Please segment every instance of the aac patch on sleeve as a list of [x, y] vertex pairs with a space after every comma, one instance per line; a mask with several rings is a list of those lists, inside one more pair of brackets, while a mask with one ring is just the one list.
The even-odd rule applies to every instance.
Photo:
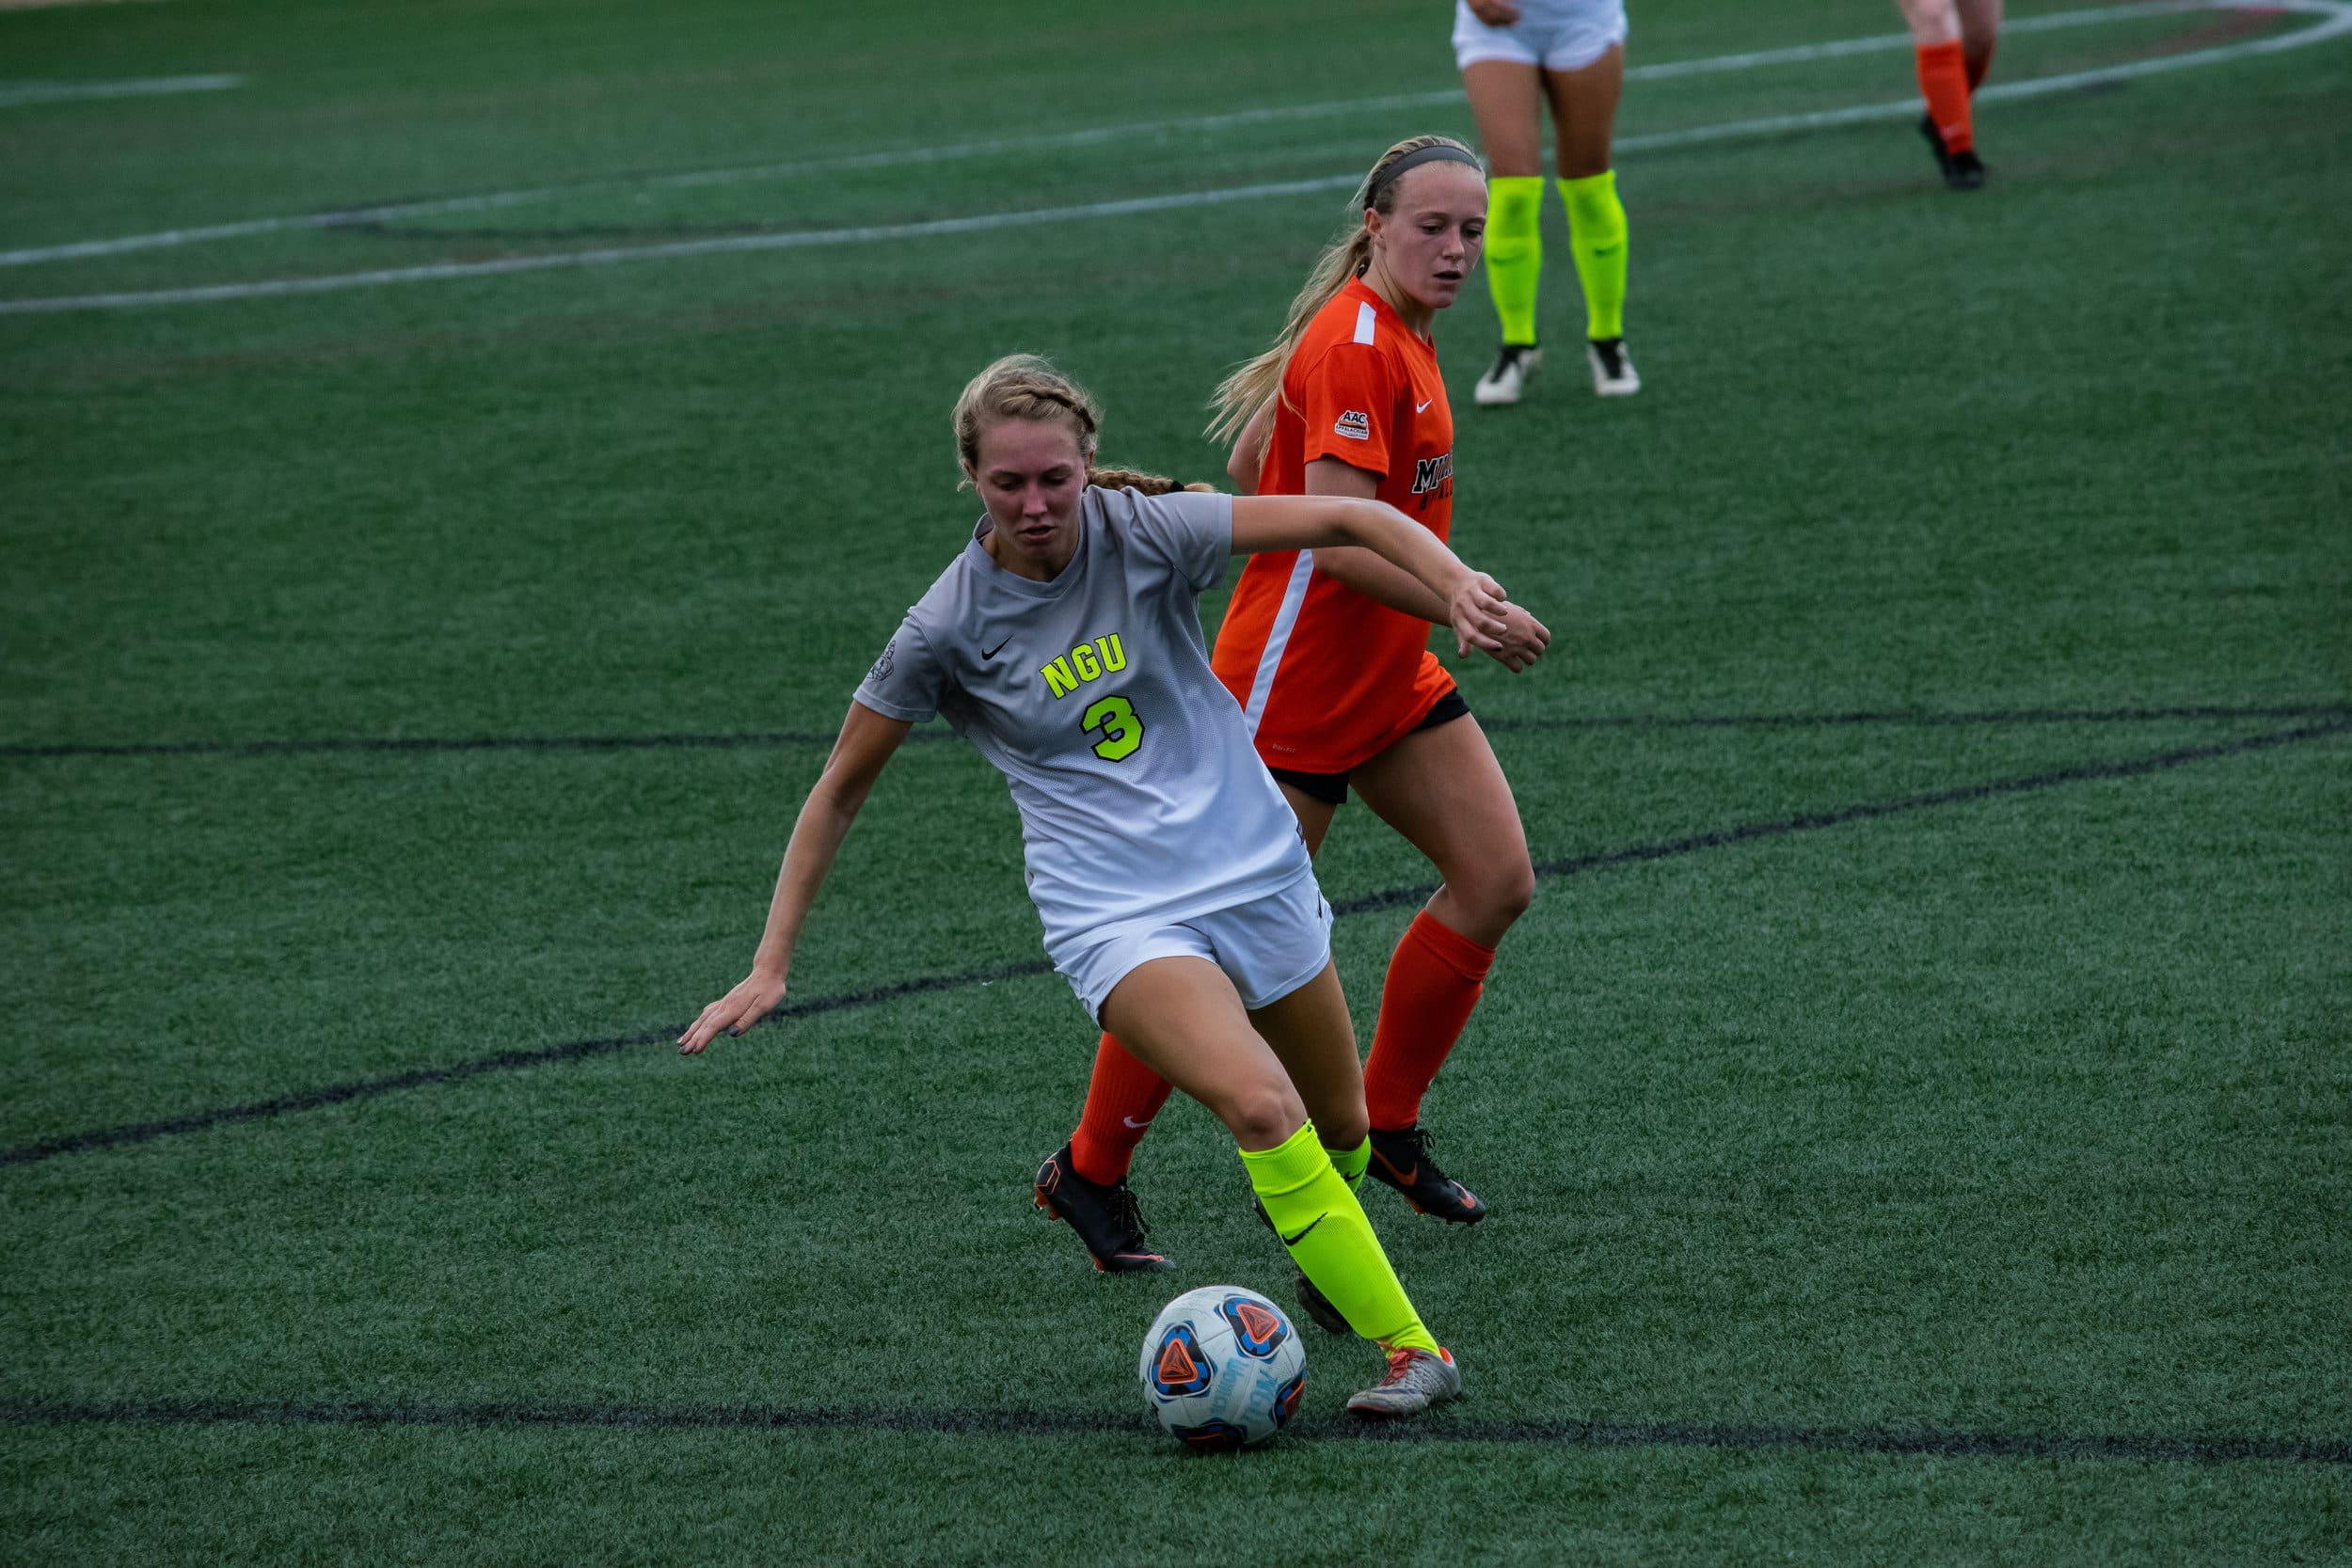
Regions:
[[1359, 441], [1369, 441], [1371, 437], [1371, 428], [1368, 415], [1363, 412], [1351, 410], [1342, 413], [1334, 426], [1334, 435]]

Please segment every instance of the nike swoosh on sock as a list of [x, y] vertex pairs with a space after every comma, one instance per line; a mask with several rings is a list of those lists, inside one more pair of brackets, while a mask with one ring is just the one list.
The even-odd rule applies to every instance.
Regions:
[[1328, 1216], [1327, 1211], [1299, 1231], [1295, 1236], [1285, 1236], [1281, 1238], [1286, 1246], [1295, 1246], [1305, 1240], [1308, 1235]]

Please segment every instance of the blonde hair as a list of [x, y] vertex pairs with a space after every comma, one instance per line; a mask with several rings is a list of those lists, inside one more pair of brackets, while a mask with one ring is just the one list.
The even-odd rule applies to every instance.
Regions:
[[1067, 420], [1076, 435], [1089, 483], [1112, 488], [1131, 486], [1150, 496], [1183, 489], [1208, 490], [1205, 484], [1185, 485], [1166, 477], [1131, 469], [1096, 467], [1093, 463], [1102, 418], [1101, 407], [1082, 387], [1037, 354], [1013, 354], [994, 361], [968, 382], [955, 404], [952, 422], [967, 487], [978, 467], [978, 444], [983, 423], [1010, 419], [1028, 420]]
[[[1371, 261], [1371, 236], [1359, 210], [1355, 229], [1327, 246], [1311, 268], [1307, 282], [1292, 303], [1284, 325], [1271, 347], [1235, 369], [1218, 387], [1209, 404], [1214, 416], [1206, 433], [1215, 440], [1231, 443], [1260, 407], [1279, 392], [1286, 365], [1314, 317], [1338, 294], [1350, 278], [1362, 276]], [[1382, 183], [1382, 177], [1397, 161], [1429, 147], [1448, 146], [1476, 159], [1470, 148], [1451, 137], [1424, 134], [1391, 145], [1375, 163], [1358, 191], [1358, 198], [1385, 218], [1393, 213], [1397, 182]]]

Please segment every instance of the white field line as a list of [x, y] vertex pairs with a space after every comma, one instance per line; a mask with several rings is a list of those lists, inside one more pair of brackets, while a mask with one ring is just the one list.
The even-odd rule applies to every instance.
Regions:
[[[910, 223], [712, 238], [466, 262], [449, 262], [328, 276], [123, 293], [0, 301], [0, 316], [289, 296], [410, 283], [730, 253], [766, 252], [964, 233], [1200, 207], [1344, 189], [1360, 181], [1359, 171], [1315, 178]], [[2182, 9], [2237, 9], [2291, 12], [2323, 18], [2320, 24], [2289, 34], [1983, 88], [1979, 99], [2022, 99], [2305, 47], [2352, 33], [2352, 0], [2201, 0]], [[1722, 123], [1618, 141], [1620, 150], [1661, 148], [1771, 135], [1916, 115], [1917, 103], [1906, 101]]]
[[[453, 198], [373, 205], [317, 214], [274, 216], [0, 252], [0, 267], [18, 266], [303, 230], [328, 230], [411, 217], [508, 209], [595, 190], [684, 189], [958, 161], [998, 154], [1090, 147], [1126, 140], [1458, 103], [1465, 96], [1457, 87], [1423, 92], [1295, 104], [988, 139], [661, 175], [586, 181]], [[1636, 66], [1626, 72], [1630, 81], [1746, 70], [1910, 47], [1908, 34], [1894, 34], [1692, 60]], [[2147, 0], [2146, 4], [2070, 11], [2005, 23], [2011, 34], [2094, 24], [2126, 18], [2214, 8], [2217, 0]]]
[[98, 100], [227, 90], [244, 87], [246, 78], [233, 74], [209, 74], [101, 82], [58, 82], [15, 81], [0, 82], [0, 107], [89, 100]]
[[920, 222], [710, 238], [468, 262], [449, 262], [330, 276], [60, 298], [0, 301], [0, 315], [270, 297], [405, 283], [715, 254], [774, 251], [976, 232], [1083, 219], [1134, 214], [1337, 190], [1360, 182], [1360, 173], [1048, 208], [1009, 211]]
[[[2344, 0], [2166, 0], [2159, 5], [2102, 13], [2112, 16], [2158, 11], [2229, 10], [2295, 12], [2325, 18], [2318, 25], [2270, 38], [2239, 41], [2205, 50], [1988, 86], [1972, 94], [1973, 101], [2004, 101], [2032, 98], [2246, 56], [2302, 48], [2352, 32], [2352, 4]], [[1618, 139], [1613, 145], [1617, 150], [1644, 150], [1850, 124], [1875, 119], [1915, 118], [1922, 111], [1919, 101], [1911, 97], [1901, 101], [1718, 124]], [[2004, 32], [2021, 30], [2018, 24], [2003, 23]]]
[[[1624, 73], [1629, 81], [1661, 79], [1912, 48], [1911, 35], [1903, 33], [1693, 60], [1632, 67]], [[2003, 36], [2066, 29], [2135, 18], [2219, 8], [2262, 8], [2251, 0], [2238, 0], [2235, 7], [2214, 0], [2141, 0], [2136, 4], [2124, 4], [2024, 18], [2004, 18], [1999, 28]]]

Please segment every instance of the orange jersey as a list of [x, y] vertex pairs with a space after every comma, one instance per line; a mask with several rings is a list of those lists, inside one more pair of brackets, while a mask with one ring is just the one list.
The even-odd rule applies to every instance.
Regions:
[[[1336, 774], [1359, 766], [1411, 731], [1454, 683], [1427, 647], [1430, 623], [1387, 608], [1314, 571], [1311, 552], [1285, 552], [1252, 556], [1239, 578], [1215, 646], [1212, 668], [1244, 709], [1260, 756], [1273, 768]], [[1447, 539], [1453, 493], [1453, 424], [1433, 346], [1407, 329], [1377, 293], [1354, 278], [1311, 321], [1287, 365], [1259, 486], [1260, 494], [1304, 495], [1307, 464], [1327, 456], [1379, 476], [1376, 497]]]

